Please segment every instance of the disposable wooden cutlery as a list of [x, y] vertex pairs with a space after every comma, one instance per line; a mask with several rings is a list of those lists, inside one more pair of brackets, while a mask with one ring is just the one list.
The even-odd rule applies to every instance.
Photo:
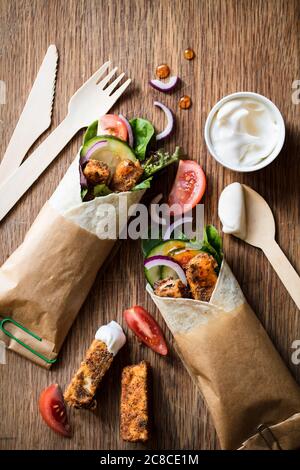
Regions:
[[102, 65], [96, 73], [86, 81], [72, 97], [69, 102], [68, 112], [66, 117], [58, 126], [43, 142], [25, 161], [20, 167], [11, 174], [9, 178], [4, 181], [0, 188], [0, 221], [9, 211], [57, 156], [60, 152], [76, 133], [81, 129], [88, 126], [94, 120], [107, 113], [130, 84], [131, 80], [127, 79], [122, 85], [118, 86], [125, 74], [120, 74], [111, 84], [107, 85], [117, 71], [117, 67], [112, 70], [105, 76], [104, 75], [111, 63], [108, 61]]
[[0, 164], [0, 185], [16, 170], [31, 147], [41, 134], [47, 130], [51, 123], [52, 107], [55, 91], [56, 75], [58, 55], [57, 50], [55, 45], [50, 45], [45, 56], [27, 100], [3, 158]]
[[273, 267], [292, 298], [300, 310], [300, 278], [275, 240], [275, 221], [271, 209], [267, 203], [256, 191], [243, 184], [245, 198], [247, 229], [246, 237], [242, 239], [252, 245], [261, 248]]

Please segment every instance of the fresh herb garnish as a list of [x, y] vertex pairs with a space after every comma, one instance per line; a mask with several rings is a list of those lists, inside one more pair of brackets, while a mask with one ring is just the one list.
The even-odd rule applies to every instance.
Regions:
[[176, 147], [175, 152], [171, 155], [167, 152], [166, 152], [161, 149], [157, 150], [157, 151], [152, 153], [148, 159], [142, 164], [144, 170], [143, 177], [147, 178], [171, 164], [178, 161], [181, 155], [180, 147]]

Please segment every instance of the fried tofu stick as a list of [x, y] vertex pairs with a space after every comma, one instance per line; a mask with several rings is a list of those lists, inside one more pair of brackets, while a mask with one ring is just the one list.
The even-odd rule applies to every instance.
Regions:
[[208, 302], [209, 301], [216, 284], [217, 280], [217, 275], [216, 270], [218, 266], [216, 260], [209, 254], [202, 252], [197, 255], [190, 260], [187, 266], [186, 273], [187, 280], [193, 297], [194, 299]]
[[125, 367], [122, 372], [121, 391], [120, 422], [120, 432], [123, 440], [133, 442], [145, 442], [149, 439], [150, 427], [150, 396], [150, 367], [144, 360], [138, 364]]
[[113, 191], [123, 192], [124, 191], [130, 191], [136, 184], [140, 178], [143, 172], [143, 169], [140, 164], [139, 161], [133, 162], [131, 160], [125, 159], [120, 162], [117, 166], [114, 174], [112, 180], [111, 187]]
[[95, 338], [86, 353], [85, 359], [81, 364], [71, 381], [64, 394], [65, 402], [70, 406], [77, 408], [95, 409], [97, 405], [95, 397], [96, 391], [103, 377], [110, 367], [114, 357], [122, 346], [126, 343], [126, 338], [122, 329], [119, 324], [113, 321], [106, 325], [102, 326], [97, 332]]
[[176, 279], [168, 278], [167, 279], [156, 281], [154, 284], [154, 293], [157, 295], [161, 297], [166, 297], [179, 298], [188, 297], [189, 293], [188, 288], [184, 285], [180, 279]]

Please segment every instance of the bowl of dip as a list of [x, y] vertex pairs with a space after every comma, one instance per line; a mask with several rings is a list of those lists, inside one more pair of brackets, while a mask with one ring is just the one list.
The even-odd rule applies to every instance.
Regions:
[[278, 155], [283, 147], [285, 136], [285, 126], [283, 118], [279, 110], [274, 103], [264, 96], [253, 92], [239, 92], [224, 96], [211, 110], [206, 121], [204, 135], [209, 152], [219, 163], [229, 169], [241, 172], [252, 172], [263, 168], [270, 164]]

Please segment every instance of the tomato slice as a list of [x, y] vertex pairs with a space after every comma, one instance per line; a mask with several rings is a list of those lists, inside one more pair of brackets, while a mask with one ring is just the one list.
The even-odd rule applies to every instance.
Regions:
[[128, 137], [128, 133], [126, 125], [119, 117], [119, 116], [111, 114], [106, 114], [108, 115], [105, 115], [99, 119], [99, 135], [111, 135], [119, 138], [122, 140], [127, 141]]
[[128, 326], [136, 335], [139, 339], [155, 352], [164, 356], [168, 354], [168, 349], [162, 332], [160, 327], [156, 321], [143, 307], [139, 306], [134, 306], [124, 311], [124, 316]]
[[69, 424], [66, 410], [61, 389], [58, 384], [53, 384], [48, 387], [42, 391], [39, 400], [39, 409], [42, 417], [48, 426], [54, 431], [63, 436], [67, 437], [71, 437], [71, 429]]
[[190, 160], [180, 160], [176, 177], [168, 199], [169, 207], [176, 203], [177, 207], [172, 209], [171, 212], [174, 215], [180, 215], [190, 210], [198, 204], [202, 198], [206, 188], [206, 179], [205, 174], [201, 167], [197, 162]]

